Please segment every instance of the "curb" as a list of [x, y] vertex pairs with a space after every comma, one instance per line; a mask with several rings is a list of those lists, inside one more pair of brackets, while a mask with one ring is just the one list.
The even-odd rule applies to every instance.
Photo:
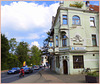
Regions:
[[1, 71], [1, 73], [4, 73], [8, 71], [9, 70], [5, 70]]

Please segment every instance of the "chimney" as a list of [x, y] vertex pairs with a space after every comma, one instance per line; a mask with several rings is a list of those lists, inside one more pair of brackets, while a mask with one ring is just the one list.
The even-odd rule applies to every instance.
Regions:
[[89, 1], [86, 1], [86, 6], [89, 7], [90, 5]]

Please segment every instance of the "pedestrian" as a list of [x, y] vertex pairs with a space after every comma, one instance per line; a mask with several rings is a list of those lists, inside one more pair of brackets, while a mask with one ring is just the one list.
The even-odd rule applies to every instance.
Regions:
[[45, 70], [45, 66], [44, 64], [44, 68]]

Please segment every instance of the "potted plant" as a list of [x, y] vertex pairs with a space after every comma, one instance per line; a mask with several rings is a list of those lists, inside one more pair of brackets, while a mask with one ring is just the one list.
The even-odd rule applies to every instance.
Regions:
[[86, 76], [85, 75], [86, 83], [99, 83], [99, 72], [95, 71], [96, 72], [88, 72]]
[[81, 2], [75, 2], [74, 4], [70, 4], [70, 7], [73, 7], [82, 8], [84, 4]]

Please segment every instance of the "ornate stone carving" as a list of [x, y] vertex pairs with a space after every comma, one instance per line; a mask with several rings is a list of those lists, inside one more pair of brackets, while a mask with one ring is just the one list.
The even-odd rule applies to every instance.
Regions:
[[77, 35], [71, 39], [73, 40], [71, 41], [75, 41], [80, 42], [84, 41], [81, 36]]

